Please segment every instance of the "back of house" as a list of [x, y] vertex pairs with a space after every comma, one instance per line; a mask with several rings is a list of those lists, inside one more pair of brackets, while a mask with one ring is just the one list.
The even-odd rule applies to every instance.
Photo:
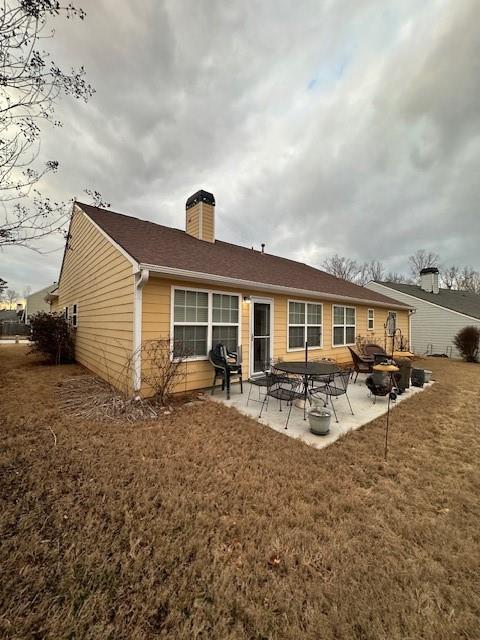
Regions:
[[59, 282], [51, 308], [64, 312], [76, 330], [76, 360], [119, 388], [148, 393], [144, 380], [148, 362], [142, 360], [142, 343], [162, 338], [170, 342], [174, 357], [186, 353], [185, 376], [176, 391], [204, 388], [211, 384], [213, 370], [208, 360], [208, 353], [215, 344], [222, 343], [232, 350], [240, 351], [245, 376], [260, 374], [274, 361], [303, 359], [306, 345], [311, 359], [331, 358], [340, 363], [350, 362], [349, 346], [356, 346], [357, 337], [391, 348], [391, 338], [386, 334], [394, 331], [409, 341], [409, 305], [335, 277], [310, 266], [258, 250], [220, 241], [215, 236], [215, 199], [211, 193], [201, 190], [187, 199], [185, 210], [185, 230], [168, 227], [77, 202], [74, 206]]

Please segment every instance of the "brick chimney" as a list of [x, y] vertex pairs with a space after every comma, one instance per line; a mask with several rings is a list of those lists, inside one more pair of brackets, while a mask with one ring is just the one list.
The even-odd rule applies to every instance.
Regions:
[[439, 272], [438, 268], [434, 267], [428, 267], [430, 268], [425, 268], [420, 271], [420, 285], [421, 289], [427, 292], [435, 294], [439, 294]]
[[215, 199], [213, 194], [201, 189], [188, 198], [186, 204], [186, 232], [198, 239], [214, 243], [215, 239]]

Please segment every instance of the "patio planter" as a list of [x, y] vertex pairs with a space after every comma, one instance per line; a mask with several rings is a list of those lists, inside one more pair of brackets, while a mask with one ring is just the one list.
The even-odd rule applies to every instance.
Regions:
[[332, 414], [328, 411], [322, 407], [313, 407], [308, 413], [310, 428], [311, 432], [317, 435], [325, 435], [329, 433], [330, 427], [330, 423]]

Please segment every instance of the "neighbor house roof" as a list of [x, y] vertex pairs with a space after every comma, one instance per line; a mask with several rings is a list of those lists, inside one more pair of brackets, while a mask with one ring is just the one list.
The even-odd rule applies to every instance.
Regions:
[[480, 320], [480, 295], [472, 292], [447, 289], [439, 289], [438, 294], [425, 291], [418, 285], [382, 282], [377, 283], [394, 290], [437, 305], [453, 311], [467, 315]]
[[115, 242], [141, 265], [147, 268], [162, 268], [175, 269], [262, 284], [295, 289], [365, 301], [365, 304], [376, 302], [382, 306], [409, 307], [383, 295], [338, 278], [302, 263], [244, 247], [217, 240], [213, 243], [197, 239], [184, 231], [84, 204], [76, 204]]

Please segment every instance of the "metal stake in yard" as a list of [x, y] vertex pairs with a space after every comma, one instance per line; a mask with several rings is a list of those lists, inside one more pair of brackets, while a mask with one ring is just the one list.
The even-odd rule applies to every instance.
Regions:
[[388, 450], [389, 420], [390, 416], [391, 400], [397, 397], [395, 392], [393, 391], [395, 384], [394, 374], [399, 371], [399, 367], [393, 364], [378, 364], [373, 367], [374, 372], [375, 371], [384, 373], [388, 373], [390, 380], [388, 397], [387, 412], [384, 456], [385, 460], [387, 460]]

